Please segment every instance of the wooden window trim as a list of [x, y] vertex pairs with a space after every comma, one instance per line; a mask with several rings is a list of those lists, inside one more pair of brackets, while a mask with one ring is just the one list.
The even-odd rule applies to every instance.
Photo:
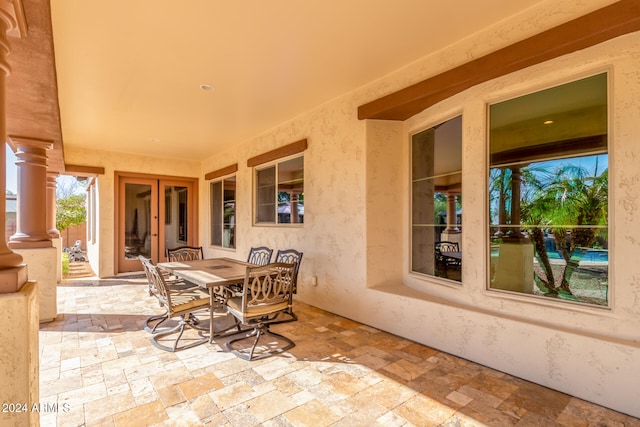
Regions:
[[439, 102], [476, 85], [549, 60], [602, 43], [613, 38], [640, 30], [640, 3], [636, 0], [621, 0], [615, 3], [489, 54], [358, 107], [358, 119], [379, 119], [403, 121]]
[[238, 171], [238, 165], [236, 162], [235, 164], [210, 172], [206, 174], [205, 175], [205, 180], [210, 180], [235, 173]]
[[279, 159], [305, 151], [308, 146], [306, 138], [301, 140], [253, 157], [247, 160], [247, 167], [253, 167]]

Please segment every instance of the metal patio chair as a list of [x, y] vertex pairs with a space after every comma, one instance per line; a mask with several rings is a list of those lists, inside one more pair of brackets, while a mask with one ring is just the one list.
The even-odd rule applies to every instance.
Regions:
[[171, 249], [166, 248], [166, 256], [170, 262], [181, 261], [199, 260], [204, 258], [202, 246], [182, 246]]
[[[197, 285], [184, 281], [173, 281], [169, 283], [165, 280], [166, 273], [147, 258], [139, 256], [148, 279], [150, 288], [162, 307], [166, 309], [165, 314], [150, 316], [145, 322], [145, 330], [152, 333], [151, 342], [160, 349], [173, 352], [179, 349], [189, 348], [208, 341], [208, 337], [178, 348], [178, 343], [187, 326], [199, 330], [208, 330], [208, 327], [199, 327], [199, 321], [194, 313], [211, 308], [209, 296], [207, 292], [201, 290]], [[179, 334], [171, 348], [158, 342], [159, 339], [175, 333]], [[168, 320], [177, 317], [177, 325], [158, 330], [159, 325]], [[149, 326], [151, 322], [155, 322], [153, 326]]]
[[[242, 294], [227, 300], [227, 311], [238, 319], [244, 325], [252, 328], [241, 333], [234, 334], [222, 345], [228, 350], [245, 360], [253, 360], [266, 358], [283, 352], [295, 346], [294, 342], [283, 336], [270, 331], [269, 325], [273, 323], [281, 323], [276, 320], [279, 314], [287, 311], [291, 312], [293, 275], [295, 270], [295, 264], [279, 263], [273, 263], [265, 266], [247, 267]], [[248, 347], [240, 348], [233, 345], [241, 341], [248, 341], [253, 338]], [[260, 342], [264, 343], [265, 349], [256, 354], [255, 350]]]
[[251, 247], [248, 257], [247, 262], [255, 265], [262, 266], [269, 264], [271, 260], [273, 249], [263, 246], [259, 247]]

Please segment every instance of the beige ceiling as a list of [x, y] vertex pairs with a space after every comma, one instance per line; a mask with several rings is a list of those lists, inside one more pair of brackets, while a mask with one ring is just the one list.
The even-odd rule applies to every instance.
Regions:
[[[396, 0], [248, 0], [238, 1], [204, 0], [175, 1], [161, 0], [51, 0], [55, 70], [50, 70], [56, 81], [62, 131], [56, 138], [68, 146], [193, 159], [209, 157], [229, 144], [239, 143], [340, 95], [368, 83], [533, 5], [540, 0]], [[31, 32], [47, 25], [34, 22], [35, 10], [46, 10], [47, 0], [24, 0], [31, 40], [39, 34]], [[40, 73], [47, 65], [20, 67], [20, 61], [35, 61], [24, 52], [14, 51], [9, 59], [16, 62], [15, 73]], [[19, 130], [9, 104], [7, 121], [10, 132]], [[30, 47], [45, 58], [47, 43], [42, 41]], [[55, 101], [55, 89], [39, 94]], [[215, 90], [205, 91], [199, 87], [203, 84], [213, 85]], [[25, 98], [17, 104], [36, 103]]]

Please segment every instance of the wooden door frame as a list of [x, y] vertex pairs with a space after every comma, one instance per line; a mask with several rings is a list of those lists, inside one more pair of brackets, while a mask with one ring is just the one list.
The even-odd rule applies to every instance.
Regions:
[[[120, 208], [123, 203], [122, 197], [125, 197], [120, 191], [121, 180], [132, 178], [144, 179], [162, 181], [170, 181], [174, 183], [187, 183], [191, 185], [193, 195], [188, 203], [191, 203], [188, 220], [191, 225], [188, 234], [190, 240], [197, 246], [199, 239], [199, 224], [198, 220], [199, 210], [199, 178], [181, 176], [148, 174], [123, 171], [114, 171], [114, 238], [113, 242], [114, 252], [114, 271], [117, 275], [120, 271], [119, 258], [120, 220]], [[163, 207], [164, 199], [160, 198], [158, 205], [159, 209]], [[164, 254], [159, 254], [160, 258]]]

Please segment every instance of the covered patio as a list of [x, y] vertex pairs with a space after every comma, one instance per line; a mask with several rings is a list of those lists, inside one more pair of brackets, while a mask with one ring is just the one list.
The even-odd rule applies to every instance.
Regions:
[[[17, 230], [0, 239], [0, 309], [8, 324], [0, 332], [0, 390], [3, 401], [38, 405], [39, 412], [0, 414], [0, 421], [36, 425], [126, 425], [133, 418], [156, 423], [255, 425], [539, 425], [638, 425], [640, 394], [640, 242], [640, 195], [638, 101], [640, 97], [640, 2], [636, 0], [457, 0], [451, 3], [418, 0], [326, 2], [238, 2], [100, 1], [0, 0], [0, 134], [18, 158]], [[139, 255], [162, 264], [169, 249], [184, 245], [202, 247], [203, 257], [245, 260], [252, 246], [304, 252], [294, 301], [299, 321], [273, 326], [297, 345], [284, 355], [245, 363], [210, 343], [172, 354], [154, 348], [142, 326], [150, 311], [161, 310], [146, 291]], [[598, 290], [598, 298], [577, 294], [570, 255], [563, 250], [562, 282], [548, 261], [546, 289], [534, 293], [534, 257], [542, 253], [520, 229], [544, 224], [565, 206], [526, 191], [528, 164], [594, 158], [598, 167], [578, 181], [586, 189], [599, 188], [597, 205], [576, 201], [572, 217], [551, 225], [571, 228], [570, 240], [596, 229], [607, 258], [598, 274], [579, 276], [581, 289]], [[62, 281], [60, 230], [56, 229], [56, 178], [71, 175], [86, 184], [87, 218], [86, 257], [97, 277]], [[435, 273], [436, 211], [449, 212], [442, 234], [458, 244], [455, 276]], [[535, 201], [544, 213], [539, 219], [522, 215]], [[585, 224], [578, 214], [589, 211], [600, 215]], [[498, 265], [491, 256], [496, 244], [502, 245]], [[594, 249], [592, 241], [575, 246]]]
[[207, 344], [174, 353], [163, 352], [152, 346], [142, 324], [152, 310], [158, 310], [156, 299], [148, 296], [146, 279], [134, 278], [101, 279], [94, 278], [67, 279], [58, 286], [58, 319], [40, 327], [40, 402], [58, 411], [40, 413], [41, 426], [211, 425], [220, 426], [276, 425], [281, 426], [406, 426], [413, 425], [522, 426], [526, 425], [563, 426], [593, 425], [614, 426], [640, 426], [640, 420], [419, 344], [302, 303], [294, 305], [300, 321], [274, 326], [275, 330], [293, 339], [297, 345], [285, 354], [250, 363], [222, 350], [215, 344]]

